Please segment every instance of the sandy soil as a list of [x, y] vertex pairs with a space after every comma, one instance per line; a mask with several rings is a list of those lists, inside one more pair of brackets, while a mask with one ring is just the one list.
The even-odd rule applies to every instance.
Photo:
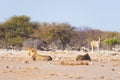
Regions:
[[[75, 61], [75, 57], [79, 54], [83, 54], [83, 52], [75, 51], [60, 51], [54, 52], [50, 51], [46, 52], [39, 51], [40, 54], [48, 55], [52, 56], [53, 60], [54, 61], [32, 61], [27, 54], [27, 51], [10, 51], [0, 50], [0, 80], [120, 80], [120, 54], [116, 54], [119, 52], [115, 52], [93, 53], [89, 53], [90, 57], [91, 57], [92, 61]], [[86, 65], [82, 64], [76, 64], [81, 62], [85, 62], [89, 64]], [[67, 64], [69, 65], [63, 64], [63, 62], [66, 63], [74, 63], [72, 64]]]

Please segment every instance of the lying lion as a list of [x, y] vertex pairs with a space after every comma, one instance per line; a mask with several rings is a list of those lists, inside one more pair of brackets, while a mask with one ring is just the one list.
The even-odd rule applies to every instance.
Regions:
[[78, 55], [77, 54], [76, 61], [87, 60], [91, 60], [90, 55], [89, 57], [88, 53], [87, 53], [83, 55]]
[[90, 64], [86, 61], [61, 61], [61, 65], [88, 65]]
[[31, 60], [38, 61], [39, 60], [44, 61], [48, 61], [52, 60], [52, 57], [51, 56], [43, 55], [38, 54], [36, 49], [31, 48], [27, 48], [28, 52], [29, 51], [28, 55], [33, 59]]

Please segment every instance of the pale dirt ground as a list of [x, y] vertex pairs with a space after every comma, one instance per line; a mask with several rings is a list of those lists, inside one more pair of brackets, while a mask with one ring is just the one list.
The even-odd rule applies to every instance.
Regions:
[[113, 52], [109, 51], [105, 52], [89, 53], [92, 60], [93, 61], [86, 61], [84, 62], [88, 62], [89, 65], [62, 65], [61, 62], [68, 61], [68, 62], [73, 61], [71, 62], [76, 63], [75, 58], [78, 54], [83, 54], [83, 52], [75, 51], [60, 51], [54, 52], [50, 51], [46, 52], [39, 51], [39, 53], [48, 55], [52, 56], [53, 60], [54, 61], [32, 61], [27, 54], [27, 51], [10, 51], [0, 50], [0, 80], [120, 80], [120, 54], [117, 52]]

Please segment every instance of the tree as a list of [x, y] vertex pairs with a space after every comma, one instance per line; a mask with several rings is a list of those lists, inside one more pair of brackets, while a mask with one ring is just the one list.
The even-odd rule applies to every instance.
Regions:
[[10, 18], [5, 22], [4, 22], [0, 28], [0, 32], [1, 30], [2, 34], [5, 34], [3, 35], [6, 45], [10, 45], [8, 44], [13, 45], [20, 45], [24, 39], [28, 38], [29, 36], [33, 31], [33, 26], [31, 22], [30, 23], [30, 18], [27, 16], [22, 15], [20, 16], [13, 16]]
[[61, 24], [54, 23], [48, 24], [50, 23], [39, 23], [38, 25], [38, 23], [36, 24], [40, 27], [37, 27], [37, 28], [34, 32], [33, 36], [37, 38], [41, 39], [48, 42], [60, 41], [62, 46], [63, 46], [63, 49], [65, 49], [66, 45], [71, 43], [71, 41], [74, 41], [73, 38], [74, 40], [76, 36], [77, 38], [77, 33], [74, 29], [74, 27], [70, 27], [72, 26], [66, 23], [59, 23]]
[[31, 33], [32, 31], [32, 23], [30, 22], [30, 18], [27, 16], [21, 15], [23, 16], [13, 16], [4, 23], [5, 24], [7, 28], [14, 30], [14, 32], [23, 37]]
[[37, 27], [32, 35], [32, 36], [36, 38], [43, 39], [44, 41], [48, 41], [52, 39], [55, 34], [55, 32], [57, 25], [56, 23], [50, 23], [52, 24], [46, 23], [42, 23], [36, 22], [38, 23], [35, 23]]

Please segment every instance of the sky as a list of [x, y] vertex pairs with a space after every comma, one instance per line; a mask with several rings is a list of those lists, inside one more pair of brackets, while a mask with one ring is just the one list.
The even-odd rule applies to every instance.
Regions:
[[71, 25], [72, 26], [79, 27], [77, 28], [84, 27], [89, 27], [93, 29], [99, 29], [105, 31], [115, 31], [120, 32], [120, 0], [0, 0], [0, 22], [3, 22], [10, 18], [12, 16], [17, 15], [17, 16], [21, 15], [25, 15], [30, 17], [31, 19], [31, 21], [46, 22], [53, 23], [51, 22], [62, 23], [67, 23]]

